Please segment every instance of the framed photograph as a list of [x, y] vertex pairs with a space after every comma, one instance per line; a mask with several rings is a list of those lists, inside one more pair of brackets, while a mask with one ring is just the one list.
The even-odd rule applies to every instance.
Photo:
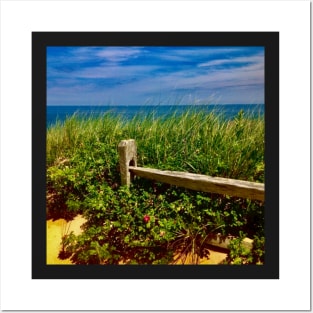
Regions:
[[32, 279], [279, 279], [279, 32], [32, 32]]

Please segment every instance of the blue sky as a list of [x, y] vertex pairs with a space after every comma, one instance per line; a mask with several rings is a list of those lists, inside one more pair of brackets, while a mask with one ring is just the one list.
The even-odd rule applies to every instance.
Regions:
[[47, 105], [132, 105], [167, 104], [264, 104], [264, 47], [130, 47], [47, 47]]

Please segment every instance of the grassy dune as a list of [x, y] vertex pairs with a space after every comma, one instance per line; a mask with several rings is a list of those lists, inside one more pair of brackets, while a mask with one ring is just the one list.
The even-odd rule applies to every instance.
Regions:
[[262, 115], [258, 118], [251, 118], [240, 112], [234, 120], [225, 120], [221, 114], [189, 111], [182, 115], [174, 114], [166, 119], [156, 118], [152, 114], [145, 117], [137, 116], [130, 121], [108, 114], [101, 117], [80, 119], [75, 115], [64, 122], [48, 129], [47, 138], [47, 166], [51, 165], [61, 159], [70, 158], [85, 153], [87, 158], [91, 157], [96, 161], [104, 157], [108, 168], [117, 167], [117, 152], [116, 147], [121, 140], [131, 138], [136, 140], [138, 148], [138, 162], [140, 166], [150, 166], [162, 169], [178, 170], [260, 182], [264, 182], [264, 121]]
[[[207, 235], [217, 230], [223, 234], [237, 235], [241, 238], [247, 235], [258, 243], [257, 252], [250, 254], [241, 250], [235, 243], [229, 257], [229, 262], [243, 264], [260, 262], [264, 254], [262, 246], [264, 242], [264, 223], [263, 204], [247, 200], [194, 192], [138, 179], [128, 191], [120, 185], [117, 146], [122, 139], [136, 139], [138, 150], [138, 165], [161, 169], [183, 171], [258, 182], [264, 182], [264, 117], [260, 115], [256, 118], [241, 112], [232, 120], [226, 120], [220, 112], [207, 113], [190, 110], [182, 114], [174, 113], [166, 118], [157, 118], [153, 112], [145, 117], [137, 115], [131, 121], [109, 114], [99, 117], [80, 118], [75, 115], [69, 118], [63, 123], [58, 123], [47, 130], [47, 206], [51, 216], [70, 218], [77, 213], [83, 214], [88, 220], [84, 233], [77, 237], [73, 235], [65, 238], [64, 246], [74, 262], [78, 264], [109, 263], [125, 262], [130, 259], [136, 263], [168, 263], [174, 251], [203, 254], [204, 242]], [[156, 252], [156, 248], [163, 253]]]

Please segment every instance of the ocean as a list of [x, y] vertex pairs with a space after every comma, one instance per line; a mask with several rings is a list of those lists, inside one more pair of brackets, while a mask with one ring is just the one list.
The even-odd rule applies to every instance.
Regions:
[[169, 115], [175, 112], [177, 114], [183, 114], [186, 110], [203, 111], [210, 113], [213, 109], [222, 114], [225, 119], [233, 119], [238, 113], [241, 110], [252, 116], [264, 115], [264, 105], [248, 104], [227, 104], [225, 105], [177, 105], [169, 106], [171, 105], [147, 106], [93, 106], [47, 106], [46, 123], [47, 127], [53, 126], [57, 121], [62, 123], [67, 118], [75, 114], [82, 117], [96, 116], [100, 116], [104, 114], [120, 115], [125, 119], [129, 120], [136, 116], [140, 116], [144, 117], [150, 114], [154, 114], [155, 117], [165, 118]]

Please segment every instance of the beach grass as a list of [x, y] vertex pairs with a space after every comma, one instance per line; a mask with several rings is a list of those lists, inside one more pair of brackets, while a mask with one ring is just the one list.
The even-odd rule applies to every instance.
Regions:
[[163, 169], [185, 171], [215, 176], [219, 176], [252, 181], [264, 182], [264, 116], [253, 117], [240, 112], [234, 119], [228, 120], [223, 117], [222, 113], [214, 112], [209, 113], [203, 112], [196, 112], [191, 110], [181, 114], [172, 113], [168, 118], [158, 118], [152, 113], [143, 117], [139, 115], [130, 120], [109, 113], [99, 117], [81, 117], [74, 115], [62, 123], [58, 123], [47, 130], [47, 166], [51, 165], [61, 159], [71, 158], [82, 153], [89, 153], [89, 157], [96, 158], [106, 158], [108, 168], [117, 167], [117, 144], [124, 139], [135, 139], [138, 147], [138, 165]]
[[82, 116], [74, 115], [66, 119], [63, 123], [59, 122], [47, 129], [46, 161], [47, 169], [47, 205], [50, 216], [56, 217], [71, 218], [77, 214], [82, 214], [88, 221], [80, 237], [69, 235], [63, 244], [75, 264], [97, 264], [127, 262], [157, 264], [170, 262], [173, 255], [178, 252], [182, 254], [191, 252], [202, 256], [205, 241], [208, 235], [217, 230], [220, 234], [238, 236], [241, 241], [246, 235], [258, 242], [255, 253], [243, 251], [238, 240], [232, 247], [228, 261], [233, 264], [253, 264], [263, 262], [264, 256], [264, 203], [247, 199], [241, 199], [186, 190], [140, 179], [135, 180], [129, 190], [120, 185], [119, 161], [117, 148], [120, 141], [126, 139], [135, 139], [137, 144], [137, 155], [138, 166], [167, 170], [181, 171], [264, 183], [264, 135], [265, 129], [264, 116], [240, 112], [233, 119], [226, 119], [222, 112], [214, 111], [209, 113], [190, 109], [182, 114], [174, 112], [165, 117], [159, 117], [153, 112], [147, 115], [138, 115], [129, 120], [121, 116], [108, 113], [101, 116]]

